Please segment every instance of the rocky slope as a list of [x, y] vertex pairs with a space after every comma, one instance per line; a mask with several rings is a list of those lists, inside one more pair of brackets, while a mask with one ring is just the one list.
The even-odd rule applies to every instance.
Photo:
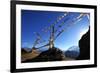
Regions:
[[64, 56], [62, 51], [60, 49], [56, 48], [51, 48], [53, 49], [50, 49], [41, 53], [36, 57], [25, 61], [23, 62], [37, 62], [50, 61], [58, 61], [63, 60]]

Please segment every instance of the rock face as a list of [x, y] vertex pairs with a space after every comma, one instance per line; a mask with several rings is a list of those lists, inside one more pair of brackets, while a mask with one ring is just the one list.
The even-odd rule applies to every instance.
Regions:
[[34, 58], [23, 62], [38, 62], [51, 61], [58, 61], [63, 60], [63, 53], [60, 49], [56, 48], [51, 48], [53, 49], [50, 49], [41, 53], [40, 54], [40, 55], [35, 58]]
[[90, 28], [87, 33], [83, 35], [81, 39], [79, 41], [80, 54], [78, 58], [76, 59], [81, 60], [91, 59], [90, 58]]

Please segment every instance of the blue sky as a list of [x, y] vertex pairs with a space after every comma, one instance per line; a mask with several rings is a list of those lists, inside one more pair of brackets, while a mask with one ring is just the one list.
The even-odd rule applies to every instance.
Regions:
[[[49, 31], [47, 32], [41, 31], [43, 30], [47, 27], [48, 27], [56, 21], [58, 17], [59, 17], [65, 14], [67, 12], [63, 12], [49, 11], [43, 11], [27, 10], [21, 10], [21, 47], [26, 47], [31, 48], [33, 46], [34, 42], [35, 41], [37, 37], [35, 33], [34, 35], [34, 32], [38, 32], [41, 35], [42, 39], [42, 40], [46, 40], [47, 41], [41, 44], [39, 44], [35, 47], [37, 47], [41, 46], [47, 43], [49, 38], [50, 33]], [[75, 24], [72, 24], [74, 25], [68, 27], [67, 25], [70, 24], [70, 21], [80, 15], [80, 13], [74, 12], [69, 12], [66, 17], [65, 17], [61, 20], [55, 25], [55, 29], [58, 29], [58, 27], [66, 18], [66, 21], [61, 29], [60, 27], [58, 31], [58, 32], [55, 33], [55, 37], [59, 31], [65, 28], [67, 29], [56, 39], [54, 43], [55, 45], [55, 47], [57, 47], [61, 49], [62, 50], [66, 50], [71, 47], [74, 46], [78, 46], [78, 42], [82, 35], [87, 32], [87, 31], [89, 27], [89, 21], [87, 16], [83, 16], [81, 21], [80, 21]]]

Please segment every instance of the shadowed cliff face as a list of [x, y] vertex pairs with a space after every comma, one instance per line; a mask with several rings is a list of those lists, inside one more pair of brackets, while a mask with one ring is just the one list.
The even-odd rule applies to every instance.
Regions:
[[81, 39], [79, 41], [80, 53], [79, 57], [77, 59], [79, 60], [83, 60], [90, 59], [90, 28], [87, 33], [83, 35]]

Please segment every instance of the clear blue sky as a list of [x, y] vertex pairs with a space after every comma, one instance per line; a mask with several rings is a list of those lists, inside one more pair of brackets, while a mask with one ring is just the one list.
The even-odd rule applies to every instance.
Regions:
[[[21, 13], [21, 45], [22, 47], [26, 47], [31, 48], [33, 46], [34, 42], [35, 41], [37, 36], [33, 33], [36, 32], [37, 32], [41, 35], [42, 39], [47, 40], [49, 39], [49, 34], [50, 36], [49, 32], [45, 32], [41, 31], [46, 27], [48, 27], [52, 24], [57, 20], [57, 17], [61, 16], [65, 13], [67, 12], [63, 12], [47, 11], [42, 11], [26, 10], [22, 10]], [[67, 16], [60, 21], [60, 22], [55, 25], [55, 29], [58, 29], [58, 25], [62, 24], [60, 23], [64, 21], [64, 19], [67, 19], [67, 21], [65, 22], [63, 27], [58, 30], [60, 30], [64, 28], [68, 27], [60, 36], [56, 39], [54, 43], [55, 43], [55, 47], [57, 47], [63, 50], [66, 50], [72, 46], [78, 46], [78, 42], [82, 35], [87, 32], [87, 31], [89, 27], [89, 21], [87, 16], [83, 16], [82, 20], [73, 25], [69, 27], [67, 26], [69, 23], [70, 25], [70, 21], [80, 15], [80, 13], [74, 12], [69, 12]], [[40, 44], [35, 47], [37, 47], [42, 45], [46, 43], [48, 42], [46, 42], [41, 44]], [[56, 32], [55, 35], [57, 34]]]

